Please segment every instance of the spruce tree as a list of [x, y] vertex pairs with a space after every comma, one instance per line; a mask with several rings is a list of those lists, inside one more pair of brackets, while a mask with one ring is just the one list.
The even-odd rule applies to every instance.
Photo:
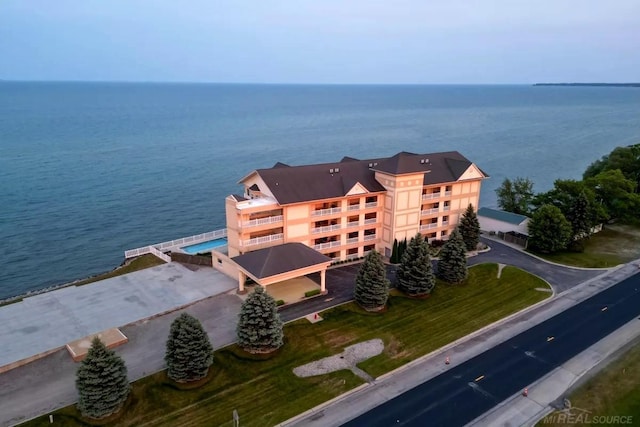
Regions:
[[169, 336], [166, 345], [165, 361], [167, 365], [167, 376], [177, 382], [184, 382], [195, 381], [203, 378], [207, 375], [209, 368], [213, 361], [213, 349], [208, 336], [198, 319], [186, 313], [183, 313], [172, 322]]
[[76, 375], [76, 386], [79, 396], [77, 407], [83, 416], [95, 419], [103, 418], [119, 411], [129, 395], [130, 387], [127, 375], [127, 369], [123, 360], [111, 350], [107, 349], [99, 338], [95, 337], [85, 359], [81, 362]]
[[480, 225], [475, 211], [472, 204], [469, 204], [460, 221], [459, 230], [462, 236], [467, 251], [472, 251], [476, 250], [480, 239]]
[[386, 276], [386, 270], [380, 254], [375, 249], [368, 253], [357, 274], [354, 296], [357, 303], [367, 310], [373, 311], [381, 309], [385, 307], [388, 297], [390, 283]]
[[278, 315], [276, 301], [269, 294], [265, 292], [262, 286], [256, 286], [255, 289], [242, 304], [237, 329], [238, 345], [247, 351], [253, 353], [267, 353], [275, 350], [283, 345], [283, 323]]
[[428, 244], [419, 232], [415, 237], [411, 238], [406, 251], [403, 255], [397, 274], [398, 281], [397, 288], [403, 292], [411, 296], [423, 296], [429, 294], [435, 285], [435, 277], [433, 273]]
[[448, 241], [443, 246], [439, 254], [439, 261], [437, 267], [437, 274], [440, 279], [450, 283], [460, 283], [466, 279], [467, 275], [467, 270], [466, 247], [457, 227], [451, 234]]

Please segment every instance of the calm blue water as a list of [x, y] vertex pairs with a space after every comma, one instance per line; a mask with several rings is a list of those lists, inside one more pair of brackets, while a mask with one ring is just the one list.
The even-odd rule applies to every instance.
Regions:
[[555, 178], [578, 178], [589, 163], [615, 147], [640, 141], [640, 89], [626, 88], [499, 86], [323, 86], [67, 83], [0, 83], [0, 298], [106, 271], [121, 263], [124, 250], [224, 227], [224, 196], [240, 189], [235, 183], [252, 169], [270, 166], [277, 161], [300, 164], [335, 161], [346, 155], [360, 158], [392, 155], [401, 150], [417, 152], [460, 151], [492, 176], [483, 184], [482, 205], [495, 205], [494, 190], [504, 177], [527, 176], [533, 179], [537, 190], [548, 190]]
[[186, 246], [181, 248], [184, 252], [190, 254], [196, 254], [206, 252], [219, 247], [227, 245], [228, 242], [226, 238], [219, 239], [208, 241], [193, 245]]

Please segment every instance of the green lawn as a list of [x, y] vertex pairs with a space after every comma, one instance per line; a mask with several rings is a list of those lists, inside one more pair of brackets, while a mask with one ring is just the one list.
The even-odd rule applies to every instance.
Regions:
[[640, 258], [640, 228], [636, 226], [620, 225], [608, 225], [602, 231], [591, 236], [586, 243], [584, 252], [580, 253], [575, 252], [563, 251], [553, 254], [543, 254], [532, 252], [547, 260], [562, 264], [581, 267], [598, 268], [604, 268], [611, 267]]
[[[624, 355], [578, 389], [569, 396], [572, 407], [590, 411], [589, 417], [612, 416], [633, 416], [633, 425], [640, 423], [640, 345], [637, 345]], [[566, 423], [553, 423], [541, 421], [537, 422], [537, 426], [566, 426]], [[575, 408], [570, 414], [580, 414]]]
[[[352, 302], [322, 313], [324, 320], [313, 325], [301, 319], [285, 326], [286, 344], [275, 358], [264, 361], [245, 360], [234, 345], [215, 352], [213, 379], [200, 389], [188, 391], [177, 391], [164, 381], [164, 372], [134, 382], [132, 403], [116, 426], [188, 426], [231, 425], [232, 410], [237, 409], [243, 426], [274, 425], [359, 385], [363, 381], [348, 371], [304, 379], [298, 378], [291, 372], [294, 367], [340, 352], [345, 346], [373, 338], [382, 338], [385, 343], [385, 352], [359, 365], [373, 376], [379, 376], [503, 317], [549, 297], [551, 293], [534, 290], [549, 286], [539, 278], [512, 267], [505, 267], [501, 279], [497, 279], [497, 264], [483, 264], [471, 268], [469, 278], [465, 284], [454, 286], [439, 283], [431, 297], [425, 300], [415, 300], [399, 296], [391, 296], [387, 313], [373, 314], [365, 312]], [[56, 413], [54, 425], [81, 426], [75, 408], [70, 406]], [[50, 426], [47, 416], [26, 424], [30, 426]]]

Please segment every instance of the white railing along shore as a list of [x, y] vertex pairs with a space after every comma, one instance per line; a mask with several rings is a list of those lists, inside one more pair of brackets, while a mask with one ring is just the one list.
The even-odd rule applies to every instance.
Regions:
[[218, 238], [222, 238], [227, 236], [227, 229], [222, 229], [209, 232], [160, 243], [125, 251], [125, 257], [126, 259], [142, 255], [149, 253], [153, 253], [151, 247], [161, 253], [168, 249], [189, 244], [196, 244], [211, 240], [214, 240]]

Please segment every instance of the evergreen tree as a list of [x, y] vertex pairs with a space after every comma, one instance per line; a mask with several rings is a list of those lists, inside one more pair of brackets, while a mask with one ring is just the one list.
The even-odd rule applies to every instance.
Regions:
[[429, 294], [435, 286], [435, 279], [429, 254], [429, 247], [427, 242], [419, 232], [415, 237], [411, 238], [406, 251], [403, 255], [397, 274], [398, 281], [397, 288], [403, 292], [411, 296], [423, 296]]
[[403, 255], [406, 250], [408, 245], [407, 240], [405, 237], [403, 240], [399, 242], [398, 248], [398, 252], [397, 261], [401, 260]]
[[242, 304], [237, 329], [238, 345], [247, 351], [254, 353], [267, 353], [275, 350], [281, 347], [284, 343], [283, 324], [277, 311], [277, 305], [272, 296], [265, 292], [262, 286], [256, 286], [255, 289]]
[[469, 204], [465, 212], [463, 213], [459, 227], [459, 230], [462, 236], [467, 251], [472, 251], [476, 250], [480, 239], [480, 225], [475, 211], [471, 203]]
[[398, 253], [398, 243], [397, 239], [394, 239], [390, 260], [391, 263], [394, 264], [398, 263], [398, 258], [399, 260]]
[[572, 230], [573, 239], [580, 239], [589, 237], [591, 232], [590, 209], [589, 202], [585, 193], [581, 192], [573, 201], [565, 218], [570, 222]]
[[460, 283], [466, 279], [467, 275], [467, 270], [466, 247], [461, 235], [457, 228], [451, 233], [449, 238], [442, 248], [439, 254], [439, 259], [437, 267], [437, 273], [439, 278], [450, 283]]
[[386, 270], [381, 256], [375, 249], [368, 253], [357, 274], [354, 296], [357, 303], [364, 308], [368, 310], [375, 310], [382, 309], [386, 304], [388, 297], [390, 283], [386, 276]]
[[564, 249], [570, 241], [572, 233], [571, 225], [566, 219], [558, 207], [551, 205], [543, 205], [534, 213], [528, 224], [529, 237], [528, 246], [543, 253], [552, 253]]
[[205, 377], [213, 360], [213, 349], [208, 336], [198, 319], [186, 313], [183, 313], [173, 321], [171, 327], [169, 337], [166, 343], [165, 361], [167, 365], [167, 375], [175, 381], [182, 382], [195, 381]]
[[85, 359], [81, 362], [76, 375], [76, 386], [79, 396], [77, 406], [83, 416], [96, 419], [106, 417], [119, 411], [129, 395], [130, 387], [127, 375], [127, 369], [123, 360], [111, 350], [107, 349], [99, 338], [95, 337]]

